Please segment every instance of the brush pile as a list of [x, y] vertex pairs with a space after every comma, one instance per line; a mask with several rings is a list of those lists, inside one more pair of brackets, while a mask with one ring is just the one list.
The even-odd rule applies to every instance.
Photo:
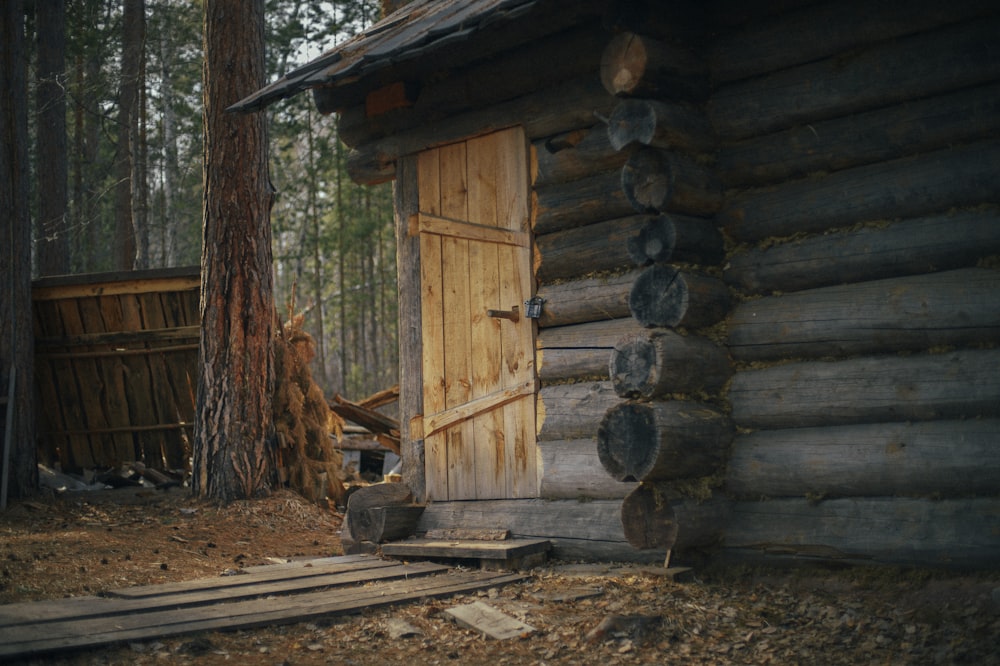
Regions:
[[334, 506], [342, 505], [344, 501], [342, 453], [333, 446], [332, 435], [340, 438], [344, 421], [331, 411], [320, 387], [313, 380], [309, 365], [315, 354], [313, 338], [302, 328], [304, 315], [293, 316], [279, 331], [274, 342], [275, 369], [274, 422], [279, 443], [279, 453], [282, 479], [291, 488], [313, 502], [327, 502]]

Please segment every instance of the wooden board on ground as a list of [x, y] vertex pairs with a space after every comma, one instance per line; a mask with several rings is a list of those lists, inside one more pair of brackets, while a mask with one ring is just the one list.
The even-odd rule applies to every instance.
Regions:
[[492, 638], [501, 640], [524, 637], [534, 632], [535, 628], [507, 615], [480, 600], [471, 603], [447, 609], [443, 611], [462, 626], [472, 629]]
[[483, 568], [513, 569], [534, 566], [545, 561], [547, 554], [551, 549], [551, 542], [544, 539], [512, 539], [501, 541], [414, 539], [400, 542], [384, 544], [382, 548], [382, 554], [388, 557], [452, 560], [472, 559], [478, 560]]
[[[141, 641], [201, 631], [243, 629], [292, 623], [321, 617], [355, 613], [366, 608], [380, 607], [430, 597], [441, 597], [517, 582], [524, 577], [514, 574], [448, 571], [447, 567], [428, 563], [414, 564], [389, 563], [374, 557], [350, 557], [339, 563], [342, 572], [322, 575], [294, 575], [317, 567], [303, 563], [298, 569], [280, 565], [273, 571], [221, 578], [237, 581], [236, 587], [218, 586], [220, 579], [212, 579], [205, 585], [190, 584], [190, 589], [178, 589], [176, 585], [163, 585], [164, 593], [128, 598], [89, 597], [6, 605], [0, 614], [0, 661], [131, 641]], [[302, 583], [329, 577], [321, 589], [303, 590]], [[383, 576], [391, 571], [394, 578], [361, 584]], [[277, 573], [289, 575], [282, 590], [282, 580]]]

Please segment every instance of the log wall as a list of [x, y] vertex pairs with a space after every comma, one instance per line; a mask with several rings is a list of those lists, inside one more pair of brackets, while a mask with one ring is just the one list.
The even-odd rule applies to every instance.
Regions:
[[818, 3], [778, 17], [753, 17], [721, 33], [711, 50], [712, 75], [717, 84], [706, 107], [720, 144], [715, 168], [726, 190], [717, 219], [732, 246], [724, 276], [736, 302], [727, 321], [727, 343], [737, 367], [727, 395], [737, 432], [725, 474], [725, 488], [737, 501], [723, 541], [728, 552], [744, 557], [866, 560], [951, 566], [979, 566], [1000, 552], [1000, 459], [996, 456], [1000, 394], [1000, 285], [997, 193], [1000, 189], [1000, 152], [994, 139], [1000, 123], [1000, 55], [994, 47], [1000, 16], [989, 3], [961, 0], [955, 3]]

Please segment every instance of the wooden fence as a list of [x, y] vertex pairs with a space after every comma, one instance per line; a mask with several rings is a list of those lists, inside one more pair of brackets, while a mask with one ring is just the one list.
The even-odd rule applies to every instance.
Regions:
[[65, 471], [117, 466], [130, 461], [140, 461], [156, 469], [183, 469], [188, 463], [197, 387], [200, 276], [198, 267], [44, 278], [33, 284], [39, 462], [50, 464], [59, 463]]

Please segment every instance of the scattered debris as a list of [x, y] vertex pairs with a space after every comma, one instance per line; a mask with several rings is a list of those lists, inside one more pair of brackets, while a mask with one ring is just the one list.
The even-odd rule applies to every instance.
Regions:
[[535, 628], [503, 613], [482, 601], [477, 601], [448, 609], [444, 612], [462, 626], [480, 632], [486, 636], [499, 640], [505, 640], [513, 638], [526, 638], [536, 631]]

